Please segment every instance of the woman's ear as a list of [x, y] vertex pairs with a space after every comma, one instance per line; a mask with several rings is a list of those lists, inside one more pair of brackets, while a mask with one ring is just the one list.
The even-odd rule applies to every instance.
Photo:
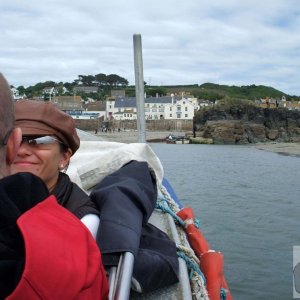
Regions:
[[63, 153], [63, 158], [62, 156], [61, 164], [64, 164], [62, 165], [67, 166], [69, 162], [70, 158], [72, 155], [72, 151], [69, 147], [68, 150]]
[[22, 132], [20, 128], [14, 128], [11, 133], [9, 138], [7, 142], [6, 157], [6, 159], [7, 165], [11, 165], [15, 158], [20, 147], [21, 142], [22, 138]]

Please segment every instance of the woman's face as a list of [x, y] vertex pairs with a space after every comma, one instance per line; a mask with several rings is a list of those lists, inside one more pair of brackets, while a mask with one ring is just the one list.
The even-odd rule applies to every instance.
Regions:
[[15, 160], [11, 166], [11, 170], [12, 174], [20, 172], [29, 172], [36, 175], [42, 179], [45, 183], [50, 193], [56, 184], [58, 179], [59, 171], [64, 169], [67, 165], [69, 161], [71, 154], [71, 150], [68, 148], [64, 153], [61, 149], [61, 147], [56, 137], [51, 137], [47, 136], [42, 138], [34, 136], [23, 136], [22, 142], [16, 156]]

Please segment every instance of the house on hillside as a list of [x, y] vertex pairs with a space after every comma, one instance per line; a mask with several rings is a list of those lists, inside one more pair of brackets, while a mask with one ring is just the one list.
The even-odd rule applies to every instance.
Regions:
[[26, 98], [26, 95], [25, 94], [21, 95], [20, 96], [19, 90], [14, 87], [11, 88], [12, 95], [14, 100], [16, 101]]
[[76, 86], [73, 88], [73, 92], [76, 93], [87, 93], [85, 94], [92, 93], [98, 93], [99, 89], [97, 86]]
[[105, 102], [101, 101], [93, 101], [95, 102], [90, 102], [83, 105], [84, 111], [82, 112], [82, 116], [86, 118], [91, 118], [89, 119], [96, 118], [105, 117], [105, 112], [106, 106]]
[[116, 90], [112, 89], [111, 92], [111, 97], [115, 98], [118, 97], [125, 97], [125, 89], [120, 89]]
[[52, 97], [53, 97], [58, 94], [58, 90], [54, 87], [45, 87], [44, 89], [43, 87], [42, 94], [45, 98], [49, 98], [51, 101]]
[[50, 101], [52, 102], [60, 109], [65, 112], [74, 117], [82, 115], [82, 111], [84, 110], [82, 106], [83, 101], [81, 97], [79, 96], [56, 96]]

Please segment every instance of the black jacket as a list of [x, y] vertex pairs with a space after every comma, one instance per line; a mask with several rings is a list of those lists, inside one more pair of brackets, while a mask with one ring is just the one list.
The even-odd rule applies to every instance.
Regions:
[[146, 162], [131, 161], [112, 174], [107, 176], [95, 187], [90, 196], [100, 212], [100, 227], [97, 234], [97, 242], [100, 246], [102, 254], [104, 265], [107, 266], [117, 265], [120, 253], [128, 251], [134, 254], [135, 258], [135, 263], [133, 272], [133, 276], [140, 284], [144, 292], [150, 291], [177, 282], [178, 280], [178, 261], [175, 243], [169, 239], [166, 234], [154, 226], [148, 223], [149, 218], [154, 210], [157, 198], [157, 191], [156, 180], [152, 176]]

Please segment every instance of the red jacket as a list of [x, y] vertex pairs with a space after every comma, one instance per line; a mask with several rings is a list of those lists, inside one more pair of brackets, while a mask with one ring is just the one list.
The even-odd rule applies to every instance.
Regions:
[[35, 206], [20, 216], [17, 223], [22, 233], [25, 242], [26, 260], [25, 267], [21, 279], [16, 288], [11, 295], [6, 298], [10, 300], [35, 299], [51, 300], [72, 299], [84, 300], [96, 299], [106, 299], [108, 294], [108, 285], [99, 249], [95, 241], [86, 227], [71, 213], [57, 203], [54, 196], [50, 196], [45, 200]]

